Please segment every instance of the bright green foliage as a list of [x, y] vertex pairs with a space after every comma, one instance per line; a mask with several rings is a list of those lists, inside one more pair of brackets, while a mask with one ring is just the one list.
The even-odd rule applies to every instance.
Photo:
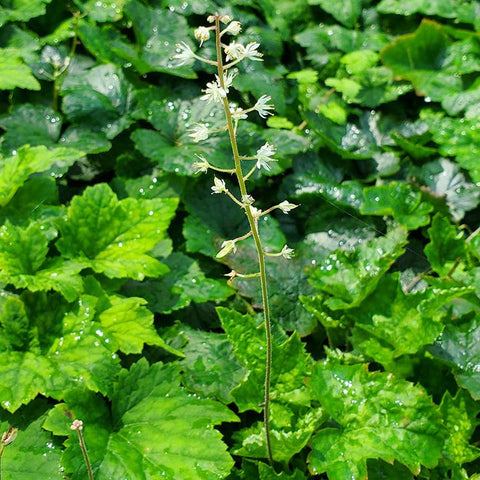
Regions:
[[54, 165], [65, 166], [69, 166], [84, 155], [81, 151], [65, 148], [61, 148], [50, 150], [43, 146], [31, 147], [27, 145], [17, 151], [11, 156], [4, 158], [0, 158], [0, 206], [5, 206], [11, 199], [16, 192], [32, 174], [46, 171]]
[[403, 247], [407, 240], [407, 234], [405, 229], [400, 226], [388, 232], [385, 236], [360, 244], [354, 251], [336, 251], [319, 263], [318, 269], [313, 270], [310, 280], [313, 287], [322, 291], [332, 296], [325, 300], [325, 304], [332, 310], [338, 310], [358, 306], [375, 288], [379, 281], [395, 260], [404, 252]]
[[310, 470], [316, 474], [327, 472], [330, 480], [350, 478], [367, 478], [366, 460], [370, 458], [380, 458], [389, 462], [396, 460], [405, 465], [415, 474], [419, 474], [421, 465], [432, 468], [436, 465], [440, 457], [445, 436], [439, 413], [423, 389], [386, 373], [368, 372], [366, 365], [342, 365], [334, 361], [326, 361], [316, 366], [311, 383], [312, 392], [321, 403], [323, 408], [339, 426], [322, 428], [312, 440], [312, 452], [309, 457]]
[[[5, 0], [0, 2], [0, 403], [1, 434], [11, 425], [20, 429], [18, 438], [4, 450], [2, 479], [85, 480], [87, 475], [76, 432], [69, 429], [73, 418], [83, 419], [85, 440], [97, 480], [219, 480], [345, 480], [479, 480], [478, 419], [480, 396], [480, 234], [478, 223], [480, 168], [480, 10], [478, 0], [266, 0], [250, 1], [176, 0]], [[237, 243], [237, 251], [218, 259], [222, 244], [249, 232], [245, 211], [224, 195], [212, 195], [212, 172], [194, 174], [195, 153], [219, 168], [232, 169], [232, 155], [221, 104], [200, 100], [216, 68], [193, 59], [180, 67], [173, 57], [182, 41], [206, 59], [215, 56], [212, 37], [200, 46], [192, 29], [210, 25], [205, 17], [217, 11], [243, 24], [238, 35], [223, 34], [222, 43], [258, 43], [263, 61], [240, 62], [228, 96], [232, 108], [250, 109], [263, 94], [276, 109], [265, 119], [252, 110], [237, 126], [239, 154], [251, 158], [267, 142], [277, 148], [270, 170], [255, 168], [255, 160], [241, 160], [244, 175], [254, 167], [247, 184], [256, 208], [264, 211], [286, 200], [300, 206], [286, 215], [278, 208], [257, 220], [266, 254], [293, 248], [293, 259], [267, 256], [266, 265], [274, 336], [270, 426], [275, 468], [268, 465], [263, 421], [265, 340], [256, 248], [251, 237]], [[215, 172], [234, 196], [241, 197], [231, 174]], [[200, 123], [208, 127], [208, 138], [198, 143], [192, 132]]]
[[105, 183], [86, 189], [83, 195], [74, 198], [68, 210], [67, 219], [58, 224], [62, 237], [57, 243], [58, 250], [67, 258], [80, 258], [97, 272], [102, 272], [110, 278], [123, 277], [142, 279], [146, 276], [154, 276], [168, 272], [165, 265], [147, 254], [165, 235], [165, 231], [177, 205], [177, 201], [173, 199], [140, 200], [128, 199], [119, 201], [116, 196]]
[[12, 284], [17, 288], [27, 288], [31, 291], [46, 290], [53, 289], [63, 294], [67, 300], [73, 301], [82, 290], [82, 283], [79, 273], [86, 265], [76, 261], [65, 261], [61, 259], [47, 260], [49, 237], [56, 234], [50, 230], [42, 223], [32, 223], [26, 228], [16, 227], [7, 223], [0, 230], [0, 280], [8, 284]]
[[40, 472], [43, 480], [60, 480], [64, 478], [61, 471], [61, 462], [60, 464], [61, 452], [60, 445], [55, 442], [51, 434], [42, 429], [42, 425], [45, 420], [45, 416], [43, 415], [30, 423], [25, 424], [19, 428], [18, 417], [13, 420], [7, 421], [3, 417], [0, 426], [0, 430], [2, 434], [7, 431], [11, 423], [15, 423], [19, 431], [14, 442], [7, 446], [2, 459], [2, 479], [7, 480], [31, 480], [38, 477]]
[[[75, 395], [70, 395], [65, 404], [59, 404], [52, 410], [44, 427], [57, 435], [66, 436], [72, 435], [69, 426], [71, 420], [64, 414], [68, 409], [72, 418], [83, 419], [85, 440], [90, 447], [92, 466], [96, 479], [107, 480], [114, 476], [151, 479], [164, 477], [185, 480], [223, 478], [228, 474], [233, 463], [231, 457], [227, 454], [219, 432], [212, 427], [222, 422], [236, 421], [237, 417], [223, 405], [188, 394], [179, 384], [180, 377], [178, 367], [157, 363], [151, 367], [143, 360], [131, 366], [130, 371], [122, 371], [112, 396], [112, 417], [108, 415], [106, 406], [100, 397], [78, 390]], [[72, 438], [66, 442], [67, 448], [64, 453], [64, 463], [73, 480], [84, 478], [86, 471], [77, 442]]]
[[32, 74], [30, 69], [22, 60], [16, 51], [9, 49], [0, 49], [0, 90], [12, 90], [17, 87], [32, 90], [39, 90], [40, 86], [38, 82]]
[[112, 348], [120, 350], [125, 353], [141, 353], [144, 343], [155, 345], [165, 346], [165, 344], [155, 331], [153, 324], [153, 315], [148, 309], [143, 306], [148, 302], [142, 298], [131, 297], [127, 298], [114, 297], [110, 297], [112, 306], [103, 311], [99, 316], [99, 322], [104, 330], [101, 334], [97, 332], [101, 336], [106, 335], [110, 337], [112, 341]]
[[[260, 411], [264, 393], [258, 387], [264, 377], [265, 359], [266, 354], [263, 339], [262, 329], [257, 327], [257, 323], [253, 317], [220, 307], [217, 311], [228, 339], [233, 346], [235, 356], [246, 369], [247, 373], [242, 381], [232, 392], [240, 411], [251, 410]], [[311, 362], [297, 333], [287, 338], [283, 332], [279, 330], [278, 337], [274, 342], [274, 355], [272, 376], [272, 400], [298, 405], [302, 405], [308, 402], [308, 395], [304, 387], [303, 381], [311, 369]]]
[[376, 361], [385, 365], [392, 364], [396, 358], [406, 354], [413, 354], [419, 351], [421, 347], [431, 344], [435, 341], [443, 329], [444, 325], [442, 321], [446, 313], [442, 308], [450, 301], [472, 292], [470, 288], [454, 288], [447, 290], [432, 288], [413, 294], [405, 294], [402, 289], [398, 274], [385, 276], [380, 287], [362, 303], [360, 307], [351, 311], [349, 315], [355, 323], [352, 341], [357, 348]]
[[480, 411], [479, 407], [465, 391], [458, 391], [454, 398], [447, 391], [444, 396], [440, 408], [446, 426], [450, 434], [446, 441], [444, 449], [446, 457], [456, 464], [461, 464], [473, 461], [480, 456], [480, 449], [469, 444], [470, 439], [479, 421], [472, 420], [477, 416]]

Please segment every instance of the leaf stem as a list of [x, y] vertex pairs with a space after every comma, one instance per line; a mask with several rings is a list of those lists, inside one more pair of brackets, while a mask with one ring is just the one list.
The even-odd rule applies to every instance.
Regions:
[[[266, 360], [264, 390], [264, 404], [263, 413], [265, 433], [266, 450], [269, 463], [273, 464], [270, 433], [270, 396], [272, 361], [272, 339], [270, 313], [267, 284], [265, 257], [260, 238], [257, 223], [252, 213], [250, 204], [246, 204], [244, 207], [254, 240], [257, 252], [259, 268], [262, 299], [264, 310], [264, 317], [266, 344]], [[229, 106], [227, 95], [222, 100], [226, 117], [231, 146], [235, 165], [235, 171], [242, 198], [246, 198], [248, 194], [241, 166], [241, 160], [236, 139], [235, 131]], [[215, 22], [217, 63], [218, 75], [221, 87], [225, 90], [224, 79], [224, 71], [221, 47], [219, 15], [215, 15]]]

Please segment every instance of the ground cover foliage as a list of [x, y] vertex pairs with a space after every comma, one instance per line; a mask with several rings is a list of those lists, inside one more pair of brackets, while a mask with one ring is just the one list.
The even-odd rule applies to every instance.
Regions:
[[[359, 479], [479, 480], [480, 344], [480, 188], [480, 7], [478, 1], [366, 0], [231, 0], [227, 2], [142, 0], [8, 0], [0, 5], [0, 285], [0, 432], [18, 427], [18, 437], [3, 450], [2, 479], [86, 479], [87, 473], [75, 432], [69, 429], [73, 418], [81, 419], [95, 479], [250, 480]], [[267, 465], [261, 411], [265, 353], [257, 279], [237, 279], [229, 286], [224, 275], [232, 269], [245, 270], [256, 263], [253, 243], [243, 242], [234, 255], [214, 258], [222, 242], [243, 232], [246, 219], [229, 200], [210, 195], [211, 177], [194, 174], [195, 153], [224, 168], [230, 168], [229, 138], [219, 134], [198, 145], [188, 134], [198, 120], [222, 126], [221, 110], [198, 99], [212, 71], [202, 65], [174, 66], [175, 42], [190, 42], [189, 29], [205, 24], [205, 16], [218, 10], [244, 24], [238, 41], [259, 41], [265, 61], [247, 64], [236, 79], [235, 100], [242, 106], [267, 93], [276, 107], [276, 117], [244, 121], [238, 138], [242, 149], [254, 151], [267, 141], [276, 145], [278, 162], [251, 177], [250, 186], [259, 207], [287, 199], [301, 206], [287, 216], [275, 213], [260, 225], [266, 248], [279, 251], [286, 242], [297, 252], [293, 260], [269, 259], [270, 293], [274, 327], [272, 395], [272, 445], [275, 467]]]

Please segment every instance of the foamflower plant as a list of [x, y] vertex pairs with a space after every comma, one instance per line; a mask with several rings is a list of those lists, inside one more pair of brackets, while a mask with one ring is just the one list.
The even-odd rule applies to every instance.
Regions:
[[[258, 225], [259, 218], [277, 209], [286, 214], [298, 206], [285, 200], [262, 211], [254, 205], [255, 199], [248, 193], [247, 182], [250, 176], [258, 169], [270, 170], [276, 150], [274, 145], [266, 143], [252, 155], [242, 151], [237, 142], [237, 132], [240, 121], [246, 119], [251, 112], [257, 114], [264, 120], [274, 109], [270, 96], [264, 95], [257, 99], [254, 105], [248, 108], [232, 107], [228, 97], [238, 73], [233, 67], [242, 61], [262, 61], [262, 53], [257, 49], [261, 46], [255, 41], [244, 45], [232, 38], [240, 32], [242, 27], [238, 21], [234, 21], [228, 16], [215, 14], [206, 18], [209, 25], [198, 27], [195, 31], [194, 35], [200, 47], [211, 38], [215, 38], [216, 48], [216, 59], [205, 58], [196, 53], [184, 42], [177, 44], [177, 54], [173, 57], [180, 66], [197, 60], [215, 66], [217, 71], [212, 81], [208, 82], [201, 98], [208, 103], [221, 103], [225, 114], [226, 128], [221, 130], [228, 132], [232, 153], [232, 169], [218, 168], [202, 156], [198, 156], [193, 166], [196, 173], [214, 172], [212, 194], [227, 195], [237, 207], [243, 210], [248, 220], [249, 231], [242, 236], [224, 241], [216, 258], [221, 258], [236, 252], [238, 243], [253, 236], [258, 258], [258, 272], [242, 273], [233, 271], [226, 275], [230, 282], [235, 278], [254, 278], [259, 279], [262, 294], [266, 348], [266, 361], [264, 391], [264, 424], [266, 451], [269, 462], [273, 463], [270, 428], [270, 397], [272, 362], [272, 346], [271, 317], [267, 285], [266, 256], [290, 258], [294, 255], [294, 251], [286, 245], [278, 253], [268, 252], [263, 248]], [[195, 142], [203, 141], [211, 135], [220, 131], [210, 132], [207, 124], [197, 123], [192, 127], [190, 135]], [[221, 176], [225, 174], [235, 175], [241, 198], [236, 197], [229, 189]], [[250, 163], [252, 166], [244, 171], [243, 165]]]

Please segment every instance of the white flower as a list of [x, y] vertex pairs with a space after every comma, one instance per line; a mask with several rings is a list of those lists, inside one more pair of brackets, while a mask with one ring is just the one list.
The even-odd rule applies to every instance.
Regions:
[[216, 22], [215, 21], [215, 15], [211, 15], [207, 17], [207, 22], [212, 23]]
[[220, 22], [226, 24], [232, 21], [232, 18], [229, 16], [227, 15], [223, 15], [219, 17]]
[[271, 97], [266, 95], [262, 95], [257, 101], [253, 108], [253, 109], [257, 111], [260, 117], [264, 118], [268, 115], [274, 115], [269, 111], [274, 109], [274, 105], [272, 104], [268, 104], [268, 103], [271, 99]]
[[208, 138], [209, 132], [208, 128], [205, 124], [201, 123], [197, 123], [192, 127], [191, 132], [188, 136], [192, 138], [195, 143], [197, 143]]
[[242, 58], [245, 54], [245, 48], [242, 44], [233, 42], [223, 48], [226, 55], [226, 61], [235, 60]]
[[264, 55], [257, 51], [257, 50], [260, 45], [261, 44], [254, 42], [250, 42], [252, 43], [247, 44], [245, 48], [244, 57], [256, 61], [263, 61], [261, 57]]
[[285, 259], [291, 259], [294, 255], [294, 250], [286, 245], [282, 248], [282, 249], [280, 253]]
[[210, 32], [207, 27], [205, 27], [201, 26], [194, 30], [194, 33], [195, 39], [200, 40], [200, 46], [202, 46], [203, 42], [208, 40], [210, 37]]
[[199, 155], [195, 155], [199, 158], [200, 162], [194, 162], [192, 166], [195, 174], [202, 172], [204, 173], [208, 172], [209, 164], [203, 156]]
[[178, 66], [188, 64], [194, 57], [194, 53], [190, 47], [184, 42], [176, 44], [177, 53], [171, 57], [175, 60]]
[[228, 25], [224, 31], [225, 32], [227, 32], [233, 35], [237, 35], [242, 29], [241, 23], [237, 21], [233, 21]]
[[225, 98], [228, 92], [228, 86], [225, 91], [225, 89], [221, 87], [218, 75], [216, 75], [216, 82], [208, 82], [206, 86], [208, 87], [205, 90], [201, 90], [206, 93], [200, 99], [208, 102], [207, 103], [215, 102], [219, 102], [223, 98]]
[[271, 170], [269, 165], [268, 162], [277, 160], [271, 158], [275, 153], [275, 147], [267, 142], [258, 150], [256, 155], [257, 161], [256, 165], [258, 169], [263, 167], [267, 170]]
[[282, 201], [278, 206], [279, 209], [282, 210], [283, 213], [288, 214], [288, 212], [298, 207], [298, 205], [290, 203], [289, 202], [285, 200], [286, 201]]
[[235, 242], [236, 241], [230, 240], [228, 240], [223, 242], [221, 246], [221, 250], [217, 253], [216, 258], [221, 258], [225, 256], [231, 252], [236, 253], [237, 249]]
[[[235, 69], [228, 73], [224, 72], [223, 78], [224, 76], [224, 87], [227, 93], [229, 92], [229, 87], [232, 85], [233, 81], [233, 80], [236, 76], [238, 72], [239, 71]], [[217, 78], [218, 80], [218, 75]]]
[[261, 216], [262, 210], [257, 208], [253, 206], [250, 206], [250, 210], [253, 216], [253, 217], [257, 217]]
[[231, 114], [233, 119], [237, 120], [244, 119], [248, 118], [248, 114], [240, 107], [234, 108], [236, 107], [232, 107], [230, 108], [230, 112]]
[[212, 195], [214, 193], [216, 194], [224, 192], [226, 192], [226, 188], [225, 181], [217, 178], [218, 177], [214, 177], [214, 186], [211, 187], [212, 191]]
[[252, 196], [247, 194], [242, 196], [242, 203], [245, 205], [249, 205], [253, 204], [255, 200], [254, 199]]

